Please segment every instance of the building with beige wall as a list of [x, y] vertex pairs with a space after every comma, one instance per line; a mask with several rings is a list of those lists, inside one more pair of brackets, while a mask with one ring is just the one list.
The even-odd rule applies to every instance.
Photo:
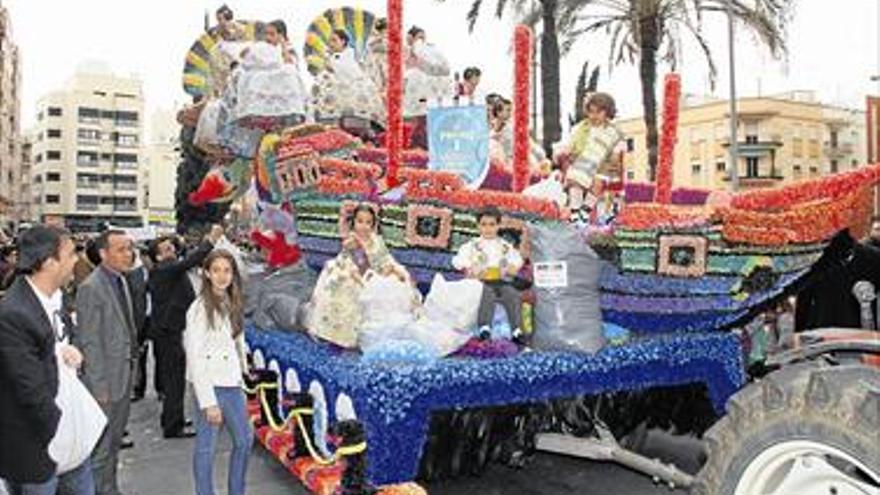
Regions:
[[145, 220], [148, 225], [167, 226], [176, 226], [175, 213], [175, 194], [177, 178], [177, 168], [180, 161], [179, 142], [180, 125], [176, 119], [176, 115], [173, 111], [165, 110], [157, 110], [151, 117], [150, 134], [146, 148], [146, 165], [144, 169], [144, 182], [146, 186], [145, 197], [146, 201]]
[[0, 225], [16, 223], [20, 220], [17, 206], [19, 199], [18, 195], [21, 160], [20, 102], [21, 79], [19, 50], [13, 40], [11, 22], [9, 12], [5, 7], [0, 6]]
[[[798, 91], [775, 96], [742, 98], [738, 100], [738, 176], [740, 189], [773, 187], [796, 181], [849, 170], [863, 165], [867, 162], [866, 148], [865, 112], [823, 104], [817, 101], [813, 92]], [[694, 97], [683, 97], [679, 121], [679, 130], [674, 162], [674, 186], [719, 189], [730, 189], [729, 166], [729, 101]], [[617, 121], [626, 136], [628, 152], [624, 160], [628, 181], [648, 181], [648, 172], [644, 124], [641, 117]]]
[[145, 204], [142, 168], [145, 161], [143, 141], [144, 100], [141, 79], [115, 75], [102, 65], [82, 66], [62, 90], [53, 92], [39, 99], [33, 149], [32, 178], [32, 209], [40, 220], [63, 220], [66, 226], [75, 231], [96, 231], [105, 223], [126, 227], [137, 227], [143, 224]]

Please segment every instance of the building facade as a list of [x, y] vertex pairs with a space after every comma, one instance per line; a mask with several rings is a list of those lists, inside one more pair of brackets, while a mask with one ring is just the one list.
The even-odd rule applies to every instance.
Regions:
[[[743, 98], [738, 100], [738, 180], [740, 190], [771, 187], [856, 168], [867, 163], [865, 111], [820, 104], [812, 92], [799, 91], [768, 97]], [[709, 189], [730, 189], [730, 154], [729, 102], [725, 100], [712, 100], [685, 97], [682, 102], [674, 163], [673, 182], [676, 187], [691, 187]], [[640, 117], [617, 122], [627, 139], [627, 154], [624, 160], [627, 180], [643, 182], [649, 180], [644, 125]]]
[[19, 201], [18, 195], [21, 160], [20, 103], [21, 74], [18, 48], [13, 41], [10, 17], [8, 10], [0, 5], [0, 225], [8, 226], [19, 221], [17, 205]]
[[150, 135], [146, 151], [146, 166], [144, 170], [144, 181], [146, 185], [146, 191], [145, 195], [146, 203], [145, 224], [166, 227], [176, 226], [175, 213], [176, 170], [180, 161], [179, 141], [180, 125], [177, 121], [175, 113], [171, 111], [158, 110], [151, 116]]
[[33, 148], [32, 141], [29, 136], [25, 135], [22, 139], [21, 146], [21, 151], [19, 180], [18, 201], [15, 207], [17, 217], [20, 222], [31, 222], [35, 220], [31, 203], [32, 199], [31, 188], [31, 183]]
[[80, 68], [63, 90], [47, 94], [38, 101], [37, 118], [33, 147], [31, 194], [35, 217], [42, 221], [62, 221], [73, 231], [97, 231], [105, 224], [125, 227], [137, 227], [143, 224], [145, 204], [145, 192], [142, 169], [144, 164], [143, 127], [144, 101], [141, 80], [131, 77], [121, 77], [113, 74], [103, 67]]

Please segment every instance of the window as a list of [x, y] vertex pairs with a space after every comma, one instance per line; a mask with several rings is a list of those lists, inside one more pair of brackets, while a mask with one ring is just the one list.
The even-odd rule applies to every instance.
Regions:
[[77, 137], [79, 142], [95, 142], [100, 141], [101, 137], [101, 131], [93, 129], [85, 129], [81, 128], [77, 130]]
[[98, 166], [98, 155], [96, 152], [84, 151], [77, 151], [77, 165], [84, 166]]
[[720, 162], [716, 162], [716, 171], [718, 172], [722, 172], [726, 171], [726, 162], [724, 162], [718, 161]]
[[47, 132], [47, 137], [50, 138], [61, 138], [63, 132], [59, 129], [48, 129]]
[[97, 96], [102, 96], [102, 97], [106, 96], [106, 92], [102, 91], [93, 91], [93, 94]]
[[815, 166], [811, 166], [809, 169], [811, 175], [815, 175], [818, 174], [818, 168]]
[[56, 172], [48, 172], [46, 175], [46, 181], [49, 182], [59, 182], [61, 181], [61, 177], [60, 173]]
[[48, 110], [48, 116], [53, 117], [61, 117], [62, 115], [62, 109], [58, 107], [49, 107]]
[[40, 174], [38, 174], [33, 177], [33, 183], [36, 184], [41, 184], [42, 182], [42, 175]]
[[136, 154], [122, 153], [115, 153], [113, 159], [115, 164], [121, 167], [137, 167], [137, 162], [138, 158]]
[[38, 111], [37, 119], [38, 121], [42, 121], [44, 116], [42, 111], [40, 111], [39, 113]]
[[60, 202], [60, 197], [61, 196], [52, 194], [53, 195], [46, 195], [45, 198], [45, 203], [50, 204], [59, 204]]
[[838, 146], [838, 133], [836, 130], [830, 132], [830, 147], [833, 148], [837, 148]]
[[797, 164], [793, 166], [793, 172], [796, 176], [801, 174], [802, 172], [802, 166], [798, 164]]
[[631, 180], [635, 180], [635, 172], [630, 170], [626, 172], [626, 176], [628, 180], [633, 181]]
[[125, 111], [117, 111], [115, 117], [115, 121], [116, 125], [121, 126], [136, 126], [138, 122], [138, 116], [137, 112]]
[[759, 173], [759, 161], [757, 157], [746, 157], [746, 178], [753, 178], [758, 177]]
[[699, 175], [701, 172], [701, 164], [692, 164], [692, 174], [695, 175]]
[[627, 152], [634, 152], [635, 150], [635, 142], [634, 138], [627, 138], [626, 141], [626, 148]]
[[119, 147], [136, 147], [138, 143], [138, 136], [134, 134], [125, 134], [113, 132], [112, 139]]
[[61, 160], [61, 152], [59, 151], [47, 151], [46, 156], [46, 160], [49, 161], [54, 161]]
[[759, 127], [758, 121], [744, 121], [745, 139], [746, 144], [754, 144], [758, 143]]
[[831, 160], [830, 165], [830, 169], [831, 173], [837, 173], [838, 171], [838, 161], [836, 160]]
[[77, 195], [77, 200], [76, 205], [77, 209], [84, 210], [91, 210], [93, 211], [98, 209], [98, 196], [90, 195]]
[[136, 97], [135, 95], [124, 93], [114, 93], [114, 97], [118, 98], [129, 99], [135, 99]]
[[77, 175], [77, 186], [81, 188], [97, 188], [99, 184], [99, 177], [97, 174], [79, 173]]
[[858, 166], [858, 160], [854, 159], [851, 162], [852, 169], [853, 168], [857, 168]]
[[100, 160], [103, 161], [111, 161], [112, 159], [112, 154], [110, 153], [101, 153], [100, 156]]
[[134, 176], [116, 175], [118, 176], [114, 176], [114, 188], [120, 190], [136, 190], [137, 186], [137, 178]]
[[109, 119], [111, 120], [115, 119], [115, 112], [111, 110], [101, 110], [100, 114], [102, 119]]
[[34, 162], [37, 164], [41, 163], [43, 160], [43, 155], [41, 154], [37, 154], [34, 158]]
[[79, 107], [78, 112], [78, 116], [79, 122], [96, 123], [99, 121], [100, 116], [100, 112], [98, 109], [85, 107]]

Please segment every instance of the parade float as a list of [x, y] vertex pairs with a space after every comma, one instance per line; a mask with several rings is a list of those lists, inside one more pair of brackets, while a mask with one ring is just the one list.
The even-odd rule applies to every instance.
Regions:
[[[744, 428], [744, 407], [754, 407], [755, 386], [748, 386], [740, 335], [731, 331], [799, 289], [817, 271], [838, 265], [847, 252], [833, 247], [844, 232], [858, 239], [867, 231], [880, 164], [776, 189], [733, 194], [673, 188], [671, 171], [681, 83], [676, 75], [667, 76], [657, 184], [625, 184], [602, 198], [608, 205], [602, 225], [569, 226], [566, 208], [553, 199], [522, 194], [529, 185], [542, 179], [530, 171], [528, 134], [530, 31], [518, 26], [514, 38], [514, 149], [509, 191], [480, 189], [487, 172], [436, 166], [443, 151], [431, 142], [428, 150], [413, 147], [407, 117], [427, 117], [428, 136], [455, 136], [482, 161], [488, 161], [487, 145], [476, 137], [485, 132], [485, 107], [432, 108], [430, 101], [406, 102], [401, 1], [391, 0], [383, 35], [383, 109], [357, 105], [364, 98], [326, 70], [330, 36], [337, 29], [347, 32], [356, 58], [366, 60], [375, 37], [376, 16], [355, 8], [328, 10], [310, 25], [304, 52], [309, 71], [317, 75], [314, 110], [320, 121], [295, 124], [288, 114], [258, 116], [242, 121], [230, 116], [206, 144], [213, 167], [189, 198], [194, 205], [232, 201], [254, 188], [261, 204], [258, 229], [268, 231], [266, 248], [290, 264], [301, 260], [316, 271], [341, 251], [352, 209], [364, 203], [373, 209], [392, 256], [407, 268], [419, 287], [426, 290], [438, 274], [451, 281], [462, 277], [450, 261], [459, 247], [478, 234], [476, 211], [490, 205], [502, 210], [502, 232], [536, 268], [557, 270], [567, 258], [534, 260], [533, 237], [544, 228], [575, 232], [581, 245], [604, 258], [597, 279], [604, 346], [596, 353], [577, 348], [523, 351], [514, 344], [471, 342], [467, 350], [442, 359], [408, 359], [404, 352], [371, 357], [321, 341], [303, 332], [284, 333], [252, 327], [247, 332], [249, 350], [263, 378], [251, 386], [251, 406], [259, 440], [315, 493], [387, 493], [424, 493], [412, 480], [481, 472], [490, 461], [513, 463], [537, 447], [571, 454], [578, 449], [560, 435], [537, 435], [543, 431], [572, 433], [571, 419], [553, 420], [553, 409], [567, 399], [696, 385], [706, 398], [710, 418], [727, 414], [707, 435], [714, 445], [708, 465], [698, 478], [620, 448], [608, 426], [589, 410], [577, 424], [603, 455], [677, 485], [691, 485], [707, 493], [753, 493], [734, 481], [752, 468], [724, 463], [721, 454], [732, 456], [731, 424]], [[794, 386], [790, 375], [768, 377], [763, 390], [781, 394], [776, 406], [797, 407], [803, 379], [824, 380], [825, 402], [807, 396], [816, 411], [802, 411], [809, 420], [850, 434], [858, 428], [877, 429], [877, 395], [861, 384], [847, 384], [845, 401], [828, 387], [838, 370], [808, 370]], [[187, 56], [183, 86], [199, 103], [182, 112], [182, 121], [200, 125], [212, 101], [223, 100], [229, 62], [221, 29], [204, 33]], [[876, 453], [864, 453], [865, 439], [828, 450], [802, 449], [781, 456], [789, 460], [819, 453], [851, 462], [869, 482], [879, 482], [880, 462]], [[531, 308], [549, 304], [559, 278], [535, 282], [536, 290], [523, 300]], [[878, 353], [876, 342], [855, 343], [837, 337], [817, 340], [827, 355], [840, 340], [851, 351]], [[260, 39], [265, 29], [260, 23], [241, 23], [235, 42]], [[764, 402], [755, 423], [778, 421], [777, 407]], [[876, 381], [876, 375], [859, 367], [852, 375]], [[531, 330], [535, 339], [552, 330], [537, 324]], [[804, 359], [803, 353], [778, 360], [777, 366]], [[840, 407], [855, 407], [840, 419]], [[576, 407], [592, 404], [579, 398]]]

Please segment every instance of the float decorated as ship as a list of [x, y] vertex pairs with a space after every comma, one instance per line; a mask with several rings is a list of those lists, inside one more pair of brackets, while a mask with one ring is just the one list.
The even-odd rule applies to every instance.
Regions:
[[[479, 234], [476, 212], [485, 207], [496, 207], [502, 212], [501, 231], [529, 260], [534, 225], [567, 225], [571, 219], [564, 200], [545, 194], [528, 194], [553, 176], [530, 165], [529, 113], [531, 32], [518, 26], [514, 35], [513, 148], [507, 166], [489, 157], [484, 105], [435, 107], [434, 93], [410, 95], [409, 64], [404, 62], [400, 3], [391, 1], [387, 20], [357, 8], [334, 9], [320, 15], [309, 28], [303, 54], [316, 86], [308, 92], [297, 76], [261, 60], [259, 50], [241, 48], [277, 29], [267, 24], [245, 22], [217, 27], [201, 36], [187, 54], [183, 87], [198, 102], [181, 113], [181, 120], [194, 129], [194, 142], [215, 165], [190, 197], [191, 203], [230, 202], [253, 190], [259, 198], [261, 229], [275, 231], [279, 250], [298, 250], [315, 271], [340, 253], [354, 207], [365, 203], [375, 210], [382, 235], [392, 254], [424, 288], [438, 272], [450, 280], [462, 277], [450, 261], [460, 246]], [[619, 183], [602, 196], [592, 223], [571, 225], [606, 263], [599, 278], [602, 319], [641, 337], [700, 335], [693, 352], [711, 354], [712, 345], [728, 341], [711, 335], [738, 326], [790, 294], [822, 258], [833, 238], [845, 231], [858, 240], [867, 232], [873, 205], [873, 189], [880, 179], [880, 165], [867, 165], [851, 171], [771, 189], [732, 193], [672, 188], [672, 174], [680, 91], [678, 75], [666, 76], [659, 164], [656, 184]], [[272, 81], [286, 80], [295, 93], [286, 104], [298, 112], [256, 114], [237, 111], [242, 94], [228, 95], [254, 84], [247, 71], [260, 72]], [[368, 84], [352, 85], [340, 64], [333, 38], [339, 30], [348, 34], [346, 49], [370, 71], [370, 57], [381, 62], [371, 98], [362, 94]], [[411, 458], [396, 467], [368, 423], [367, 440], [376, 443], [376, 467], [366, 468], [375, 482], [407, 481], [414, 476]], [[429, 137], [444, 134], [489, 165], [481, 172], [444, 166], [443, 153]], [[452, 88], [449, 71], [434, 70], [443, 63], [427, 55], [422, 74], [410, 74], [421, 85]], [[269, 350], [259, 334], [250, 341], [266, 357], [284, 352]], [[420, 117], [430, 143], [426, 149], [417, 146]], [[733, 383], [713, 398], [721, 402], [742, 383]], [[463, 404], [481, 404], [481, 398], [468, 398]]]

